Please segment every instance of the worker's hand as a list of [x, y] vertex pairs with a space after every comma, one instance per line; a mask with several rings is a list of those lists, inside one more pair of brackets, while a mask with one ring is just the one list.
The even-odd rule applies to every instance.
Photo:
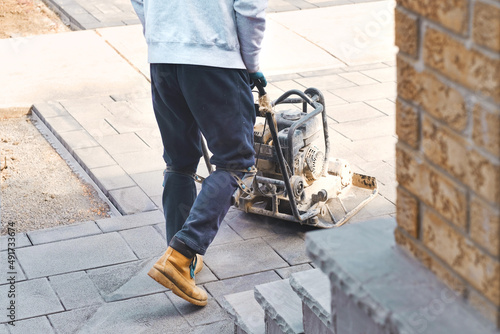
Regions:
[[249, 73], [251, 81], [251, 86], [252, 90], [255, 86], [256, 81], [257, 82], [260, 83], [261, 86], [266, 87], [267, 85], [267, 81], [265, 77], [262, 72], [255, 72], [253, 73]]

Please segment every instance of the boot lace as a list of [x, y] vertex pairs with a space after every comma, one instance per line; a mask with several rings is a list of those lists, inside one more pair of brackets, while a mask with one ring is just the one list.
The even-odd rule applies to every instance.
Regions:
[[195, 279], [195, 270], [197, 263], [197, 256], [195, 256], [191, 262], [190, 267], [189, 265], [190, 270], [190, 274], [191, 278]]

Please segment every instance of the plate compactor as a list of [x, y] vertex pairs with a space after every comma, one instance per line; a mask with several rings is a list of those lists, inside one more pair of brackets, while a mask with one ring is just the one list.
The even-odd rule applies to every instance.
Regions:
[[[259, 92], [259, 102], [256, 107], [258, 121], [254, 127], [254, 147], [256, 154], [256, 171], [249, 173], [239, 182], [239, 186], [233, 197], [235, 207], [246, 212], [322, 228], [338, 227], [344, 224], [364, 206], [378, 194], [377, 182], [375, 178], [353, 172], [347, 160], [330, 158], [331, 149], [329, 140], [327, 118], [323, 94], [318, 89], [310, 88], [304, 91], [294, 90], [287, 91], [275, 101], [270, 101], [263, 87], [257, 85]], [[273, 111], [279, 105], [286, 105], [289, 109], [280, 107], [281, 111]]]

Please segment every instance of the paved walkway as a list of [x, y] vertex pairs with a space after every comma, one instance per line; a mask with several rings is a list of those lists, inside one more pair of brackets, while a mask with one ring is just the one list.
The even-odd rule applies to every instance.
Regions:
[[[0, 292], [3, 309], [8, 307], [9, 276], [16, 276], [16, 327], [8, 326], [5, 311], [0, 319], [0, 333], [232, 333], [234, 327], [223, 309], [224, 295], [252, 289], [254, 285], [286, 278], [294, 272], [313, 268], [304, 251], [304, 235], [310, 228], [273, 219], [250, 215], [231, 209], [223, 223], [221, 230], [205, 257], [205, 267], [196, 280], [209, 292], [210, 300], [207, 307], [199, 309], [178, 298], [146, 276], [146, 272], [165, 247], [165, 229], [160, 206], [162, 171], [161, 144], [151, 108], [145, 46], [139, 25], [132, 25], [30, 38], [0, 40], [0, 66], [0, 107], [34, 105], [34, 112], [55, 135], [124, 216], [16, 235], [17, 257], [13, 275], [6, 269], [0, 269]], [[262, 66], [270, 82], [268, 93], [275, 98], [285, 90], [315, 86], [325, 94], [333, 156], [349, 160], [354, 170], [378, 177], [381, 194], [352, 219], [352, 223], [377, 217], [395, 216], [394, 130], [396, 85], [393, 42], [392, 1], [379, 1], [270, 14]], [[7, 239], [0, 239], [0, 267], [8, 268]]]

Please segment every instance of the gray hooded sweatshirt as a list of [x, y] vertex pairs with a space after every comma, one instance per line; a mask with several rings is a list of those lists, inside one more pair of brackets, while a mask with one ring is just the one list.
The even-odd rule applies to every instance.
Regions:
[[144, 28], [144, 33], [148, 47], [148, 62], [153, 63], [167, 63], [200, 65], [226, 68], [247, 69], [249, 73], [259, 71], [259, 54], [265, 28], [265, 10], [267, 6], [267, 0], [130, 0]]

